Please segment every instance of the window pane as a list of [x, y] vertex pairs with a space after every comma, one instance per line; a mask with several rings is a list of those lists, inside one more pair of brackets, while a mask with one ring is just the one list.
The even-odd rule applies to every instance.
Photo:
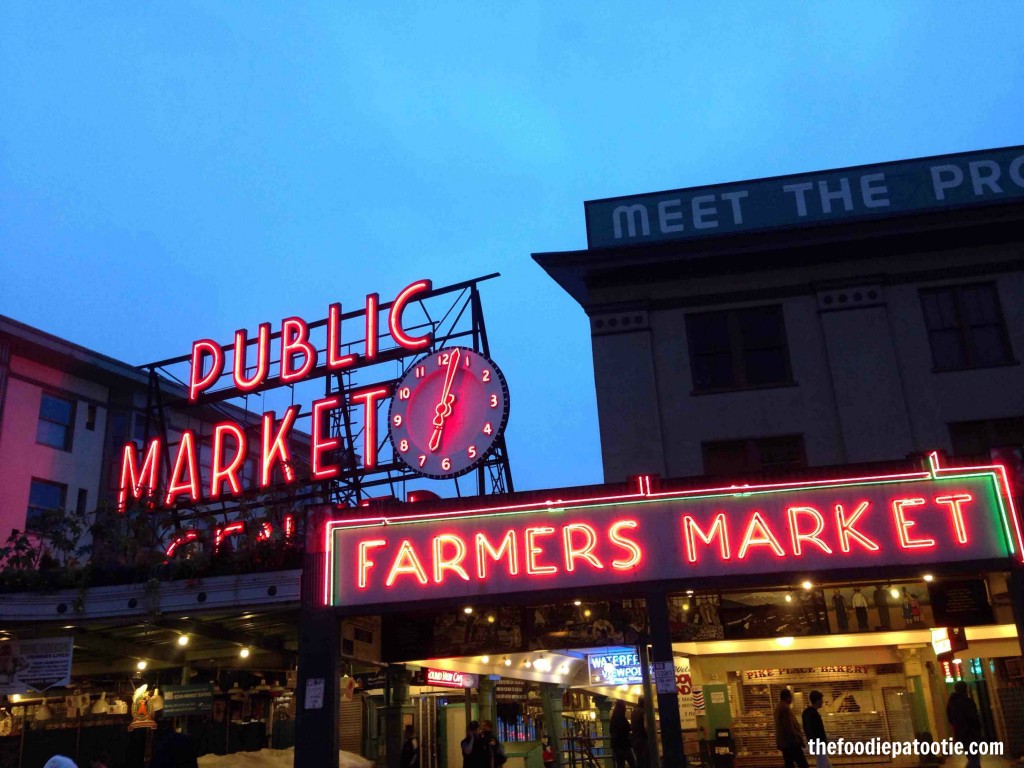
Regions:
[[1005, 344], [1002, 329], [997, 325], [973, 327], [968, 332], [971, 346], [972, 362], [973, 366], [983, 366], [1004, 364], [1010, 361], [1008, 350]]
[[63, 507], [64, 499], [64, 487], [60, 485], [36, 480], [33, 480], [30, 488], [30, 497], [29, 502], [31, 506], [39, 507], [45, 509], [57, 509]]
[[732, 363], [732, 356], [728, 352], [720, 354], [706, 354], [694, 355], [692, 359], [693, 371], [693, 384], [695, 390], [717, 389], [730, 388], [736, 386]]
[[737, 474], [752, 471], [748, 457], [748, 450], [747, 441], [725, 441], [709, 443], [704, 445], [705, 473], [711, 475], [720, 475]]
[[784, 383], [789, 380], [785, 350], [781, 348], [770, 349], [752, 350], [746, 352], [743, 357], [746, 375], [746, 384], [751, 386]]
[[962, 368], [966, 366], [966, 359], [963, 352], [960, 334], [957, 329], [951, 330], [931, 331], [930, 336], [931, 344], [935, 366], [939, 369], [951, 369]]
[[803, 449], [803, 441], [801, 436], [785, 436], [787, 437], [768, 438], [758, 439], [755, 443], [760, 458], [760, 462], [763, 469], [785, 468], [801, 467], [805, 465], [805, 461]]
[[957, 324], [954, 293], [952, 289], [944, 289], [940, 291], [929, 291], [921, 294], [926, 325], [929, 330], [936, 330], [956, 328]]
[[994, 286], [990, 285], [965, 286], [961, 290], [961, 303], [965, 322], [969, 325], [992, 324], [998, 323], [999, 319], [996, 296]]
[[71, 424], [73, 407], [71, 402], [66, 400], [45, 394], [41, 398], [40, 418], [66, 426]]
[[986, 422], [982, 421], [962, 422], [949, 424], [950, 435], [954, 454], [960, 456], [980, 454], [987, 449], [987, 435]]
[[67, 436], [68, 432], [67, 427], [49, 421], [39, 420], [37, 427], [37, 434], [36, 438], [37, 442], [49, 446], [60, 449], [65, 449], [67, 445]]
[[701, 313], [687, 316], [686, 320], [688, 340], [691, 354], [701, 354], [727, 351], [731, 348], [728, 327], [728, 317], [726, 313]]
[[764, 307], [744, 310], [738, 313], [738, 318], [742, 342], [745, 350], [769, 347], [781, 347], [785, 345], [784, 327], [782, 313], [779, 307]]

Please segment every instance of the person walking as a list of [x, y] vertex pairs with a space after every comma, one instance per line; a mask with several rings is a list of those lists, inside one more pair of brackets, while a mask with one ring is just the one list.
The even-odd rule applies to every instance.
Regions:
[[413, 724], [407, 724], [404, 729], [404, 738], [399, 763], [400, 768], [418, 768], [419, 764], [419, 748], [418, 741], [415, 737], [415, 730]]
[[803, 749], [805, 742], [800, 726], [792, 709], [793, 695], [789, 689], [783, 689], [780, 693], [779, 702], [774, 711], [774, 722], [777, 748], [782, 752], [785, 768], [808, 768], [808, 764], [804, 755]]
[[967, 755], [967, 768], [979, 768], [981, 764], [979, 755], [970, 753], [972, 749], [976, 749], [982, 735], [982, 726], [977, 706], [969, 694], [966, 682], [960, 680], [954, 684], [954, 691], [947, 704], [947, 718], [953, 729], [954, 737], [963, 747]]
[[809, 747], [812, 743], [817, 742], [812, 751], [816, 759], [816, 768], [831, 768], [831, 764], [827, 754], [824, 750], [828, 740], [823, 722], [819, 710], [823, 705], [823, 695], [820, 691], [812, 690], [809, 695], [810, 705], [803, 710], [802, 717], [803, 730]]
[[624, 700], [618, 700], [614, 705], [610, 721], [610, 739], [614, 768], [621, 768], [628, 764], [630, 768], [637, 768], [631, 746], [631, 727], [626, 715]]
[[474, 720], [468, 724], [466, 736], [460, 743], [463, 756], [463, 768], [489, 768], [489, 758], [484, 741], [479, 732], [479, 723]]
[[864, 631], [868, 629], [868, 607], [867, 602], [860, 588], [855, 588], [852, 598], [852, 605], [854, 609], [858, 627], [858, 631]]
[[631, 735], [632, 747], [638, 768], [650, 768], [650, 754], [646, 724], [646, 712], [645, 701], [643, 697], [639, 697], [631, 713]]
[[492, 722], [488, 720], [483, 720], [480, 725], [480, 734], [486, 749], [487, 768], [500, 768], [508, 760], [503, 746], [493, 733], [493, 726]]

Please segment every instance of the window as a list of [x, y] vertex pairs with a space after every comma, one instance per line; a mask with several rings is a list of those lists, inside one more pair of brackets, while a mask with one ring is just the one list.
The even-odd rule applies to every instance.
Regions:
[[28, 511], [26, 522], [26, 529], [40, 532], [45, 525], [45, 517], [47, 512], [63, 509], [66, 501], [67, 486], [33, 478], [31, 482]]
[[87, 414], [85, 427], [89, 431], [94, 431], [95, 429], [97, 414], [97, 406], [93, 404], [89, 404], [87, 407]]
[[80, 518], [84, 518], [87, 514], [88, 494], [87, 489], [79, 489], [77, 493], [76, 513]]
[[802, 435], [792, 435], [727, 441], [708, 442], [703, 444], [705, 475], [726, 475], [771, 473], [806, 467], [806, 461]]
[[37, 427], [37, 443], [67, 451], [71, 450], [75, 408], [72, 401], [49, 394], [43, 393], [41, 400], [39, 419]]
[[1012, 363], [1013, 359], [994, 283], [926, 289], [921, 291], [921, 301], [935, 368], [939, 371], [987, 367]]
[[761, 387], [792, 383], [783, 316], [781, 305], [691, 314], [686, 318], [694, 391], [710, 391]]
[[948, 424], [954, 456], [987, 456], [992, 448], [1024, 446], [1024, 417], [1006, 418], [952, 423]]

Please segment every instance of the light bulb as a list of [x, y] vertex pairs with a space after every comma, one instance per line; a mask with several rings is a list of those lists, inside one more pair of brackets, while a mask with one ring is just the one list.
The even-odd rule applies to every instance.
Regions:
[[890, 589], [890, 594], [894, 599], [898, 599], [900, 596], [898, 589], [894, 587]]
[[934, 576], [931, 574], [924, 574], [923, 578], [925, 582], [931, 582], [934, 580]]
[[136, 666], [139, 671], [145, 670], [147, 667], [147, 663], [145, 660], [142, 660], [138, 661]]
[[509, 657], [505, 657], [503, 662], [505, 666], [511, 666], [512, 662], [510, 658]]
[[584, 612], [584, 616], [586, 617], [590, 617], [592, 613], [590, 609], [586, 609]]
[[481, 662], [485, 664], [489, 663], [490, 659], [489, 656], [485, 655], [481, 657]]
[[10, 698], [13, 703], [17, 703], [21, 701], [21, 695], [19, 694], [12, 694]]
[[239, 654], [241, 658], [248, 658], [250, 654], [250, 650], [247, 648], [242, 648]]
[[574, 606], [578, 606], [577, 607], [582, 605], [582, 601], [580, 600], [575, 600], [574, 602]]
[[524, 662], [524, 666], [528, 669], [532, 667], [532, 662], [528, 659], [527, 658]]
[[184, 646], [188, 645], [189, 641], [189, 637], [186, 635], [180, 635], [177, 641], [179, 646]]
[[487, 619], [488, 623], [493, 623], [497, 620], [493, 614], [487, 615]]
[[802, 584], [803, 589], [808, 590], [812, 589], [813, 585], [809, 580], [804, 580]]
[[791, 595], [787, 593], [785, 596], [785, 601], [788, 602], [792, 602], [792, 597]]
[[469, 615], [473, 613], [473, 608], [468, 606], [463, 609], [465, 614]]

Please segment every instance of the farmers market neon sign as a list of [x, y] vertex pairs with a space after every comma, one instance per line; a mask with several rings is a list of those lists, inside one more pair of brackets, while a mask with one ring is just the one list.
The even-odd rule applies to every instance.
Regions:
[[544, 587], [581, 587], [693, 577], [978, 560], [1021, 556], [1021, 533], [1003, 466], [943, 468], [933, 453], [927, 471], [793, 483], [734, 486], [694, 490], [657, 490], [648, 478], [640, 478], [633, 492], [515, 505], [491, 505], [465, 510], [330, 520], [318, 534], [328, 558], [323, 595], [324, 604], [353, 606], [403, 601], [506, 593]]

